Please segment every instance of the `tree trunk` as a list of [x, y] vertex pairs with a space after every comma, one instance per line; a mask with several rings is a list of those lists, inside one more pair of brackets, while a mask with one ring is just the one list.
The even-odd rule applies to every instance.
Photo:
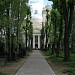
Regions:
[[63, 9], [63, 13], [65, 25], [64, 38], [64, 61], [68, 61], [70, 58], [69, 43], [69, 35], [68, 30], [69, 32], [68, 27], [68, 11], [66, 5], [66, 1], [64, 0], [62, 1]]
[[[65, 27], [64, 40], [64, 61], [66, 61], [70, 60], [70, 56], [69, 43], [69, 37], [68, 28]], [[66, 25], [68, 25], [67, 23]]]
[[52, 44], [52, 50], [51, 55], [54, 55], [55, 45], [56, 44]]
[[70, 56], [69, 43], [69, 39], [71, 31], [72, 25], [73, 12], [74, 6], [73, 0], [72, 1], [69, 7], [71, 8], [69, 8], [70, 10], [70, 16], [67, 14], [69, 14], [67, 9], [66, 0], [62, 0], [63, 10], [64, 19], [65, 25], [64, 38], [64, 61], [66, 61], [70, 60]]
[[60, 42], [62, 38], [63, 32], [63, 23], [62, 14], [60, 10], [61, 15], [60, 24], [59, 33], [60, 31], [59, 36], [59, 38], [57, 44], [57, 51], [56, 56], [59, 57], [60, 46]]
[[70, 3], [70, 11], [69, 22], [69, 28], [68, 26], [69, 32], [69, 36], [70, 36], [72, 28], [72, 24], [73, 22], [72, 23], [73, 19], [74, 7], [74, 3], [72, 3], [74, 2]]
[[31, 38], [31, 50], [33, 47], [33, 38]]
[[[8, 46], [7, 44], [8, 48], [8, 56], [7, 58], [10, 62], [12, 60], [11, 49], [10, 36], [10, 25], [8, 23], [7, 32], [7, 40]], [[7, 9], [7, 14], [8, 20], [9, 22], [9, 9]]]

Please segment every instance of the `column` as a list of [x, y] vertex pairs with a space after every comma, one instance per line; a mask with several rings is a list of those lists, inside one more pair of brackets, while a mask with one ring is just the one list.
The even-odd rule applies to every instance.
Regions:
[[35, 49], [35, 35], [33, 35], [33, 49]]
[[38, 47], [40, 50], [40, 35], [38, 35]]

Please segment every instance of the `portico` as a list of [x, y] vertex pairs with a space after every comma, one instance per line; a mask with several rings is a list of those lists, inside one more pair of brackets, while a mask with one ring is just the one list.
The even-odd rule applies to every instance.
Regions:
[[41, 34], [33, 34], [33, 49], [40, 49], [40, 38]]

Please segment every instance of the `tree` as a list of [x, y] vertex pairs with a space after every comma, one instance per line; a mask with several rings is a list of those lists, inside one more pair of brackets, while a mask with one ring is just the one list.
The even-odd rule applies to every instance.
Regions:
[[[13, 0], [14, 1], [10, 0], [1, 0], [0, 3], [0, 31], [1, 29], [4, 33], [5, 34], [2, 33], [1, 37], [2, 35], [1, 39], [4, 39], [4, 45], [5, 43], [4, 48], [5, 49], [8, 57], [8, 60], [12, 60], [14, 57], [13, 58], [13, 54], [16, 50], [16, 54], [14, 55], [18, 56], [20, 51], [22, 51], [19, 49], [21, 49], [19, 45], [20, 43], [21, 45], [21, 35], [20, 37], [21, 33], [21, 30], [20, 30], [22, 22], [23, 22], [26, 15], [26, 11], [28, 6], [26, 6], [26, 2], [27, 4], [28, 0], [17, 0], [19, 1]], [[3, 38], [4, 35], [5, 38]], [[1, 45], [1, 41], [0, 43]]]
[[[64, 29], [64, 61], [68, 61], [70, 59], [70, 55], [69, 44], [70, 37], [72, 26], [72, 22], [74, 9], [74, 0], [52, 0], [53, 2], [53, 6], [59, 10], [60, 6], [62, 7], [63, 17], [65, 26]], [[60, 13], [61, 15], [61, 12]]]
[[53, 40], [52, 49], [52, 53], [51, 53], [53, 56], [55, 50], [56, 56], [59, 56], [59, 51], [58, 47], [60, 47], [57, 45], [60, 45], [59, 37], [60, 29], [59, 31], [60, 25], [60, 14], [56, 9], [52, 9], [51, 12], [51, 23], [53, 26]]
[[68, 6], [67, 8], [66, 0], [62, 0], [61, 3], [62, 1], [62, 5], [63, 9], [62, 7], [63, 11], [63, 14], [65, 25], [64, 38], [64, 61], [68, 61], [70, 59], [70, 55], [69, 42], [69, 38], [71, 33], [72, 25], [73, 16], [74, 8], [74, 0], [68, 0]]
[[44, 42], [45, 32], [45, 28], [43, 24], [43, 23], [42, 21], [42, 25], [41, 34], [41, 48], [43, 51], [44, 47]]
[[33, 26], [31, 21], [28, 27], [28, 31], [29, 43], [29, 49], [30, 51], [32, 47], [32, 43], [33, 35]]
[[46, 9], [46, 18], [45, 29], [45, 33], [46, 39], [45, 50], [47, 50], [48, 46], [48, 32], [49, 24], [48, 26], [49, 15], [49, 11], [50, 10]]

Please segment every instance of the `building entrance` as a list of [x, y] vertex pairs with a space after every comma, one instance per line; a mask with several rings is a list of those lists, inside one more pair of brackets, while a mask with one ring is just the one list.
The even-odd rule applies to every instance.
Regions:
[[35, 49], [38, 49], [38, 36], [35, 36]]
[[40, 49], [40, 35], [33, 35], [33, 49]]

